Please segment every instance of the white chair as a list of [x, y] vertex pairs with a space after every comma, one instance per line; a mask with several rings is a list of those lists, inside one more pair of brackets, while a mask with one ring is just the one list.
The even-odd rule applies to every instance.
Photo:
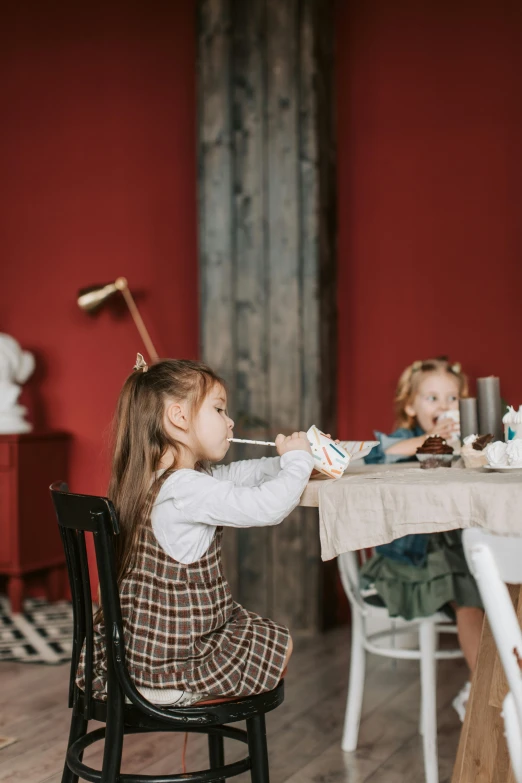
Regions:
[[463, 544], [469, 567], [477, 582], [486, 613], [508, 683], [509, 691], [503, 703], [503, 715], [506, 738], [513, 770], [517, 783], [522, 783], [522, 632], [506, 584], [522, 584], [522, 538], [495, 535], [478, 528], [466, 529], [463, 534]]
[[[436, 661], [442, 659], [463, 658], [460, 649], [439, 650], [437, 644], [438, 633], [456, 633], [456, 626], [448, 623], [447, 615], [441, 613], [425, 618], [408, 621], [398, 618], [391, 619], [386, 608], [366, 603], [359, 587], [359, 570], [356, 552], [348, 552], [337, 557], [342, 584], [351, 606], [352, 619], [351, 654], [348, 695], [342, 742], [342, 751], [351, 752], [357, 748], [364, 687], [366, 652], [390, 658], [416, 660], [420, 661], [421, 685], [420, 731], [422, 735], [426, 783], [438, 783], [437, 729], [436, 714]], [[376, 642], [391, 636], [394, 640], [396, 634], [412, 633], [418, 631], [419, 645], [414, 649], [403, 649], [393, 646], [382, 646]], [[386, 630], [368, 634], [367, 624], [374, 619], [388, 620]]]

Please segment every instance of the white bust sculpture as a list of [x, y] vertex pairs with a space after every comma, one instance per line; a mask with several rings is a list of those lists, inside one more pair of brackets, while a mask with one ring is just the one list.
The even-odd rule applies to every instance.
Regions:
[[35, 362], [33, 355], [27, 351], [23, 351], [17, 341], [8, 335], [0, 333], [0, 433], [22, 433], [30, 431], [33, 427], [25, 419], [26, 408], [17, 404], [21, 389], [20, 384], [25, 383], [34, 370]]

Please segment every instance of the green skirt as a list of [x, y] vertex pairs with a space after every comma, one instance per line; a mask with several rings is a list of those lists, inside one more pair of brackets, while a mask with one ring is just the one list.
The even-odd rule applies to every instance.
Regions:
[[468, 568], [461, 541], [462, 534], [460, 530], [430, 535], [426, 563], [421, 567], [404, 564], [378, 554], [376, 554], [362, 566], [360, 574], [362, 589], [374, 588], [378, 594], [364, 598], [370, 603], [386, 606], [392, 617], [401, 617], [407, 620], [429, 616], [439, 611], [445, 611], [451, 618], [455, 616], [450, 604], [466, 607], [482, 607], [480, 595], [475, 581]]

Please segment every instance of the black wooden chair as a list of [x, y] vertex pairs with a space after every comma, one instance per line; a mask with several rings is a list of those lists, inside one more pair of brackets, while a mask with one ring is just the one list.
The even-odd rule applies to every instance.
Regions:
[[[265, 724], [265, 714], [280, 705], [284, 699], [284, 683], [282, 679], [275, 690], [254, 696], [204, 702], [188, 707], [158, 707], [144, 698], [135, 687], [126, 667], [122, 617], [114, 563], [113, 538], [119, 531], [117, 518], [113, 505], [107, 498], [69, 493], [67, 485], [59, 482], [50, 487], [64, 546], [72, 595], [74, 616], [74, 632], [69, 694], [69, 705], [72, 709], [71, 726], [62, 783], [77, 783], [78, 777], [97, 783], [201, 783], [220, 782], [250, 770], [252, 783], [270, 783]], [[194, 732], [208, 735], [210, 769], [186, 774], [156, 775], [120, 774], [120, 768], [124, 735], [144, 732]], [[108, 672], [106, 701], [94, 698], [92, 691], [93, 653], [93, 617], [85, 532], [93, 533], [105, 624]], [[224, 764], [224, 737], [248, 744], [248, 757], [236, 762]], [[82, 762], [84, 749], [105, 738], [102, 770], [95, 770]], [[86, 644], [86, 685], [84, 693], [75, 683], [77, 667], [84, 640]], [[87, 732], [89, 720], [102, 721], [106, 727]], [[246, 720], [246, 731], [228, 724]]]

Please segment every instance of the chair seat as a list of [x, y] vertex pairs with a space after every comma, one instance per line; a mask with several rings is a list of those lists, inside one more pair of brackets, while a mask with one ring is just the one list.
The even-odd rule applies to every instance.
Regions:
[[[126, 726], [139, 726], [146, 727], [151, 730], [164, 730], [167, 723], [171, 728], [178, 724], [180, 729], [188, 730], [179, 713], [185, 713], [190, 716], [203, 715], [210, 715], [212, 719], [207, 725], [219, 725], [244, 720], [256, 713], [268, 713], [284, 702], [284, 680], [281, 680], [275, 689], [251, 696], [227, 697], [202, 701], [186, 707], [178, 707], [174, 705], [163, 707], [156, 707], [164, 714], [165, 720], [145, 715], [142, 710], [130, 703], [126, 703], [124, 709], [124, 721]], [[91, 700], [92, 710], [92, 718], [101, 722], [106, 722], [107, 710], [107, 702], [94, 698]], [[77, 713], [83, 713], [85, 709], [85, 698], [83, 692], [78, 697]]]
[[[205, 699], [186, 705], [181, 705], [175, 702], [169, 703], [165, 703], [157, 702], [152, 699], [139, 688], [141, 695], [149, 699], [155, 706], [160, 707], [174, 709], [178, 710], [184, 708], [193, 707], [197, 707], [205, 705], [214, 705], [240, 701], [246, 698], [245, 696], [218, 697]], [[288, 669], [286, 666], [282, 673], [281, 679], [279, 684], [282, 684], [286, 676]], [[105, 703], [105, 700], [99, 699], [94, 699], [101, 704]], [[132, 702], [126, 697], [126, 704], [132, 704]], [[248, 696], [248, 698], [252, 698], [252, 696]]]

